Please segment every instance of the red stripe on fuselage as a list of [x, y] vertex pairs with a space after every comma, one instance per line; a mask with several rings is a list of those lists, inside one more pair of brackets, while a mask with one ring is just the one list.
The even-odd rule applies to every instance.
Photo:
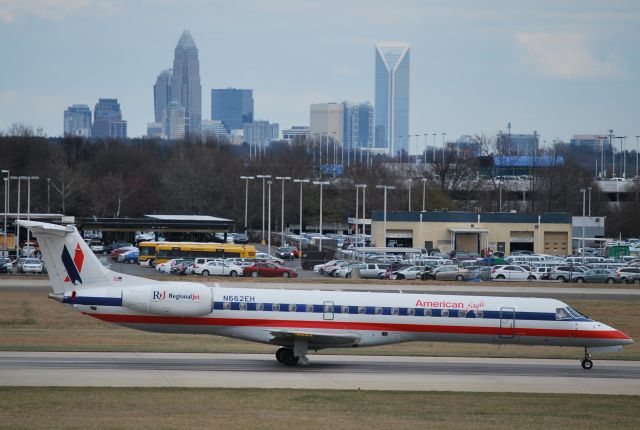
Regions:
[[358, 330], [381, 331], [439, 333], [462, 334], [497, 335], [509, 333], [515, 336], [556, 337], [577, 338], [620, 339], [630, 339], [625, 334], [617, 330], [572, 330], [517, 327], [511, 332], [508, 328], [490, 327], [438, 325], [416, 324], [406, 324], [371, 322], [306, 321], [292, 320], [255, 319], [179, 317], [149, 316], [141, 315], [94, 314], [87, 313], [87, 315], [112, 323], [143, 324], [196, 325], [251, 327], [304, 328], [342, 330]]

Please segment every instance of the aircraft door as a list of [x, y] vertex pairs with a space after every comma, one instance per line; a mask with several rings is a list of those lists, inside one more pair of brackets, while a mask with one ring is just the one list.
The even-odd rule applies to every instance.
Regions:
[[332, 301], [324, 301], [323, 306], [323, 319], [326, 320], [333, 320], [334, 318], [334, 302]]
[[510, 307], [502, 307], [500, 310], [500, 316], [499, 337], [503, 339], [513, 339], [515, 332], [515, 309]]

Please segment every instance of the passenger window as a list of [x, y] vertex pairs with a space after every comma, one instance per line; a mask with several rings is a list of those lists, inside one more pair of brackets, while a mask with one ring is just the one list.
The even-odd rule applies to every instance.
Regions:
[[246, 302], [242, 302], [239, 304], [239, 308], [242, 312], [243, 311], [247, 310], [247, 304]]
[[449, 315], [449, 311], [447, 309], [443, 309], [442, 311], [441, 309], [441, 317], [448, 317]]
[[477, 310], [476, 312], [475, 310], [475, 314], [476, 318], [483, 318], [484, 314], [483, 316], [483, 311], [479, 310]]
[[257, 303], [256, 306], [256, 311], [263, 311], [264, 309], [264, 304], [262, 303]]
[[230, 310], [231, 308], [231, 303], [229, 302], [224, 302], [223, 305], [223, 310]]
[[333, 313], [334, 311], [333, 305], [324, 305], [324, 312], [327, 313]]
[[277, 312], [280, 310], [280, 305], [279, 303], [275, 303], [273, 304], [272, 305], [272, 311]]
[[365, 314], [366, 312], [366, 308], [364, 306], [360, 306], [359, 308], [358, 306], [358, 313], [361, 314]]
[[391, 313], [394, 316], [398, 316], [399, 314], [399, 309], [397, 308], [392, 308]]
[[289, 304], [288, 307], [289, 312], [295, 312], [296, 310], [296, 305], [294, 304]]
[[430, 309], [425, 309], [424, 312], [425, 317], [431, 317], [432, 315], [432, 310]]
[[408, 308], [407, 311], [407, 315], [410, 316], [415, 316], [415, 308]]
[[313, 312], [314, 308], [314, 305], [310, 304], [308, 304], [305, 306], [306, 312]]
[[466, 312], [464, 310], [460, 309], [459, 311], [458, 309], [458, 317], [461, 318], [465, 318], [466, 316]]
[[379, 307], [376, 307], [375, 310], [375, 314], [378, 315], [382, 315], [383, 313], [383, 308]]
[[349, 307], [347, 306], [342, 306], [341, 312], [344, 314], [348, 314], [349, 312]]
[[563, 308], [557, 308], [556, 311], [556, 320], [562, 320], [571, 319], [571, 317], [567, 310]]

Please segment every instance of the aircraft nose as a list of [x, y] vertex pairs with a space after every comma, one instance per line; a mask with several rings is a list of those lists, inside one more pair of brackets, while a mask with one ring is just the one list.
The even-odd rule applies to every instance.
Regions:
[[629, 345], [634, 343], [634, 340], [626, 334], [624, 332], [617, 330], [618, 339], [620, 340], [620, 344], [623, 345]]

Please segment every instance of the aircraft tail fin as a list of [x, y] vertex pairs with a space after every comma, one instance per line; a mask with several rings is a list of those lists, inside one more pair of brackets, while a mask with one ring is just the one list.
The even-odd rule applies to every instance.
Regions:
[[104, 266], [92, 251], [74, 226], [69, 225], [65, 226], [34, 221], [19, 220], [18, 225], [30, 229], [33, 236], [37, 238], [45, 265], [49, 275], [55, 295], [60, 295], [66, 292], [91, 287], [119, 287], [138, 284], [142, 282], [147, 283], [160, 282], [114, 272]]

